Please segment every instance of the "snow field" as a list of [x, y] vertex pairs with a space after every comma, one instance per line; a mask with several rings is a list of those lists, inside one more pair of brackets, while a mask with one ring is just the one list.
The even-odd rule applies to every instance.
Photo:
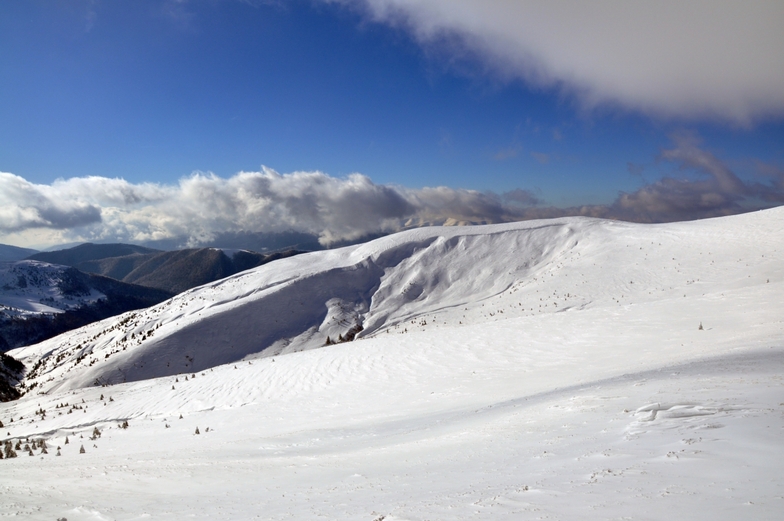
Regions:
[[[231, 317], [247, 298], [265, 292], [270, 300], [282, 287], [319, 284], [327, 297], [331, 276], [300, 277], [296, 272], [332, 273], [342, 285], [351, 269], [368, 281], [368, 251], [375, 266], [384, 267], [368, 302], [336, 296], [368, 325], [358, 341], [262, 358], [251, 352], [227, 364], [106, 387], [87, 387], [88, 372], [58, 376], [44, 394], [30, 393], [19, 401], [0, 405], [1, 439], [46, 438], [50, 453], [0, 461], [0, 515], [34, 519], [291, 519], [408, 520], [445, 519], [778, 519], [782, 508], [784, 389], [783, 239], [779, 233], [783, 212], [777, 210], [707, 221], [651, 226], [576, 220], [451, 230], [417, 230], [288, 264], [277, 262], [194, 292], [148, 313], [162, 324], [152, 338], [176, 338], [174, 312]], [[31, 358], [59, 349], [55, 342], [20, 350]], [[106, 323], [73, 334], [82, 342], [109, 327]], [[173, 340], [169, 351], [156, 347], [161, 363], [180, 357]], [[525, 234], [505, 250], [509, 234]], [[68, 414], [65, 402], [85, 407]], [[320, 317], [339, 316], [325, 307]], [[102, 437], [88, 440], [97, 425]]]

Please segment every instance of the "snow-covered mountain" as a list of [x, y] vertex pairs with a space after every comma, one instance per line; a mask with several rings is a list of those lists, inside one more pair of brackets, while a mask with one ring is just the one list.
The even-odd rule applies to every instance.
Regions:
[[[37, 519], [98, 519], [171, 518], [410, 520], [424, 519], [643, 518], [777, 519], [780, 514], [784, 385], [784, 208], [724, 218], [656, 226], [574, 218], [478, 227], [416, 229], [359, 245], [284, 259], [190, 291], [151, 308], [110, 319], [10, 353], [28, 365], [27, 395], [0, 407], [3, 438], [22, 445], [17, 459], [0, 461], [14, 471], [0, 472], [1, 514]], [[37, 444], [25, 452], [24, 440], [46, 439], [49, 455]], [[327, 342], [353, 335], [355, 341], [325, 346]]]
[[65, 266], [32, 260], [0, 263], [0, 317], [29, 316], [58, 313], [92, 303], [101, 298], [105, 298], [105, 294], [86, 284], [78, 275], [77, 270]]
[[[744, 227], [726, 228], [721, 220], [655, 226], [576, 218], [460, 228], [421, 228], [338, 250], [316, 252], [278, 261], [192, 290], [159, 305], [92, 325], [12, 354], [35, 368], [26, 384], [45, 391], [75, 388], [98, 383], [118, 383], [196, 371], [249, 358], [279, 355], [319, 347], [351, 337], [364, 338], [446, 326], [491, 323], [502, 318], [532, 316], [602, 307], [665, 302], [688, 295], [720, 293], [739, 283], [744, 287], [761, 283], [757, 269], [779, 261], [774, 249], [749, 261], [749, 270], [738, 270], [737, 252], [748, 251], [758, 240]], [[771, 228], [765, 248], [776, 248], [778, 231]], [[695, 324], [704, 319], [696, 314], [692, 318]]]
[[104, 277], [83, 273], [71, 267], [31, 260], [0, 263], [0, 352], [12, 347], [34, 343], [85, 324], [134, 309], [143, 308], [160, 302], [170, 297], [171, 293], [160, 290], [127, 284]]

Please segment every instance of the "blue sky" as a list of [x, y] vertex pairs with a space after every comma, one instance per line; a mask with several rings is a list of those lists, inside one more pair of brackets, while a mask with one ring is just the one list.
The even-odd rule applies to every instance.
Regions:
[[[593, 12], [559, 18], [545, 9], [520, 10], [521, 3], [500, 1], [476, 16], [483, 3], [470, 0], [323, 0], [258, 1], [208, 0], [74, 1], [4, 2], [0, 8], [0, 162], [6, 210], [0, 212], [0, 242], [29, 246], [81, 240], [141, 241], [179, 236], [196, 227], [191, 244], [227, 231], [307, 231], [329, 241], [394, 230], [407, 220], [438, 224], [450, 218], [481, 223], [570, 213], [656, 222], [709, 216], [780, 203], [784, 163], [784, 102], [782, 98], [780, 36], [770, 33], [784, 17], [776, 6], [740, 21], [734, 11], [707, 17], [705, 33], [687, 34], [666, 15], [658, 28], [648, 12], [597, 12], [595, 32], [569, 32], [571, 27], [591, 27]], [[331, 215], [344, 199], [323, 203], [318, 216], [304, 221], [282, 197], [296, 197], [303, 207], [325, 201], [313, 187], [325, 184], [356, 194], [386, 193], [392, 206], [386, 213], [348, 215], [337, 225]], [[245, 205], [245, 213], [230, 212], [194, 222], [192, 212], [168, 207], [191, 204], [187, 183], [207, 186], [215, 205]], [[651, 31], [680, 31], [660, 50], [614, 31], [626, 16], [630, 24], [651, 20]], [[739, 26], [726, 37], [750, 42], [733, 60], [721, 47], [712, 52], [711, 25], [729, 21]], [[619, 213], [619, 194], [643, 195], [634, 202], [659, 198], [641, 213]], [[261, 178], [282, 186], [274, 194], [257, 191], [237, 202]], [[674, 190], [665, 180], [683, 182], [674, 189], [683, 200], [674, 207], [657, 205]], [[717, 190], [722, 167], [743, 184]], [[716, 205], [691, 208], [692, 202], [717, 195], [725, 198]], [[548, 23], [554, 27], [542, 36], [521, 37]], [[699, 59], [660, 60], [671, 55], [688, 56], [691, 49]], [[591, 43], [610, 32], [608, 47]], [[352, 230], [351, 220], [374, 222]], [[450, 188], [434, 199], [434, 187]], [[256, 177], [236, 178], [239, 172], [257, 173]], [[358, 172], [364, 180], [348, 181]], [[581, 65], [596, 58], [591, 69]]]

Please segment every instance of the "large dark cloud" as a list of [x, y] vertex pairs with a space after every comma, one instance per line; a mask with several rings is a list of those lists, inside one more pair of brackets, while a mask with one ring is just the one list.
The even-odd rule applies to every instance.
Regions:
[[669, 2], [612, 0], [600, 2], [491, 0], [320, 0], [356, 8], [371, 20], [404, 28], [428, 50], [445, 56], [448, 64], [469, 56], [479, 63], [483, 73], [490, 70], [505, 78], [519, 78], [536, 87], [554, 88], [573, 96], [587, 109], [600, 105], [618, 106], [660, 116], [686, 118], [716, 118], [746, 125], [756, 120], [784, 116], [784, 22], [784, 1], [732, 2], [696, 1]]

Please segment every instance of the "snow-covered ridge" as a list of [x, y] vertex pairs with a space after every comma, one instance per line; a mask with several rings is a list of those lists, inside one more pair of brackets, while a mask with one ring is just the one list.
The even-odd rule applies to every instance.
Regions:
[[[777, 262], [777, 254], [784, 246], [776, 224], [783, 212], [777, 208], [766, 213], [687, 223], [646, 225], [577, 218], [458, 228], [439, 227], [410, 230], [361, 245], [307, 254], [281, 260], [189, 291], [152, 308], [107, 320], [11, 353], [33, 368], [26, 384], [39, 392], [137, 380], [200, 370], [244, 359], [282, 354], [320, 347], [347, 338], [366, 338], [448, 325], [456, 326], [603, 306], [622, 306], [659, 301], [764, 283], [755, 276], [759, 266]], [[748, 252], [762, 245], [764, 251], [748, 259]]]
[[0, 316], [25, 316], [57, 313], [91, 303], [106, 296], [96, 290], [77, 284], [71, 273], [73, 269], [69, 267], [31, 260], [23, 260], [12, 262], [0, 262]]
[[[307, 519], [312, 518], [387, 521], [426, 519], [670, 519], [777, 519], [781, 517], [784, 344], [784, 235], [784, 208], [722, 219], [651, 226], [578, 219], [454, 230], [415, 230], [361, 246], [289, 259], [198, 289], [153, 310], [111, 321], [21, 351], [29, 364], [44, 359], [37, 371], [38, 386], [17, 401], [0, 404], [1, 440], [17, 448], [18, 457], [0, 461], [1, 515], [34, 519]], [[89, 377], [110, 373], [113, 362], [146, 363], [145, 369], [172, 366], [186, 355], [194, 367], [209, 351], [192, 351], [199, 335], [214, 335], [204, 345], [276, 327], [275, 319], [303, 328], [298, 295], [322, 303], [315, 338], [328, 332], [335, 317], [345, 320], [334, 329], [343, 333], [356, 317], [366, 326], [357, 341], [273, 357], [242, 360], [197, 371], [103, 387], [90, 387]], [[94, 350], [76, 362], [68, 341]], [[291, 337], [288, 349], [307, 347], [307, 336]], [[369, 286], [370, 304], [348, 299]], [[284, 347], [280, 340], [261, 355]], [[204, 317], [211, 327], [197, 328]]]

